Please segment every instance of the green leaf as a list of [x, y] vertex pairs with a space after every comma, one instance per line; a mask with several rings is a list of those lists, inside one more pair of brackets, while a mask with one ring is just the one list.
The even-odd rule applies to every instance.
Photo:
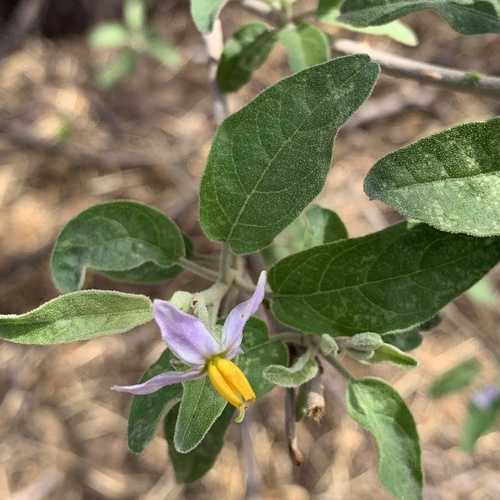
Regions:
[[361, 28], [340, 22], [338, 18], [340, 15], [340, 5], [343, 1], [320, 0], [318, 7], [318, 12], [319, 20], [326, 23], [339, 27], [339, 28], [371, 35], [386, 36], [402, 44], [409, 46], [414, 46], [418, 45], [418, 39], [413, 30], [403, 23], [399, 21], [395, 21], [378, 26], [373, 26]]
[[216, 420], [221, 414], [226, 406], [227, 401], [218, 394], [207, 377], [182, 383], [184, 392], [180, 406], [179, 413], [176, 423], [173, 442], [176, 450], [180, 453], [187, 453], [196, 448], [204, 438]]
[[500, 259], [500, 238], [479, 238], [440, 232], [426, 225], [403, 222], [367, 236], [345, 240], [312, 248], [286, 258], [274, 265], [269, 272], [268, 280], [273, 292], [272, 311], [281, 322], [299, 330], [316, 334], [351, 335], [362, 332], [388, 333], [406, 330], [425, 321], [484, 276]]
[[328, 209], [313, 204], [304, 211], [304, 216], [306, 223], [306, 228], [304, 236], [304, 250], [312, 247], [348, 238], [347, 230], [340, 218], [336, 213]]
[[107, 23], [104, 23], [97, 26], [89, 33], [87, 40], [91, 48], [120, 48], [128, 45], [130, 36], [127, 30], [118, 22], [111, 22]]
[[394, 366], [406, 369], [414, 369], [418, 367], [418, 360], [412, 356], [392, 345], [383, 343], [384, 344], [375, 350], [372, 357], [362, 362], [369, 364], [386, 363], [394, 365]]
[[111, 87], [121, 79], [132, 75], [135, 71], [136, 55], [133, 51], [127, 50], [108, 63], [98, 71], [96, 78], [98, 85], [105, 89], [107, 89]]
[[219, 88], [222, 92], [233, 92], [237, 90], [250, 80], [252, 72], [258, 68], [265, 62], [277, 39], [276, 32], [269, 30], [265, 24], [260, 22], [252, 22], [241, 26], [225, 44], [217, 72], [216, 80]]
[[53, 278], [58, 289], [64, 293], [76, 290], [82, 286], [86, 267], [113, 274], [121, 279], [144, 281], [142, 271], [149, 279], [155, 268], [162, 277], [178, 274], [178, 269], [172, 269], [176, 261], [185, 255], [185, 250], [183, 238], [175, 223], [159, 211], [140, 203], [129, 201], [114, 201], [93, 206], [82, 212], [68, 223], [57, 238], [51, 261]]
[[295, 73], [315, 65], [323, 63], [329, 60], [330, 56], [330, 52], [327, 37], [321, 30], [310, 24], [304, 23], [296, 27], [283, 28], [279, 33], [279, 40], [286, 52], [288, 57], [291, 70]]
[[478, 439], [489, 431], [495, 424], [500, 415], [500, 398], [497, 398], [492, 404], [486, 407], [479, 407], [472, 402], [469, 406], [468, 413], [464, 427], [461, 442], [461, 446], [464, 451], [471, 453]]
[[231, 405], [227, 405], [223, 412], [216, 420], [199, 445], [194, 449], [187, 453], [180, 453], [175, 449], [174, 442], [174, 430], [178, 414], [178, 407], [173, 408], [167, 415], [165, 419], [165, 436], [168, 443], [168, 452], [174, 471], [177, 483], [189, 483], [199, 479], [212, 468], [224, 444], [224, 435], [230, 423], [235, 410]]
[[202, 33], [206, 34], [212, 31], [214, 22], [218, 17], [222, 9], [229, 0], [191, 0], [191, 15], [198, 30]]
[[145, 0], [124, 0], [123, 9], [123, 13], [125, 25], [132, 31], [138, 31], [144, 26], [147, 12]]
[[380, 160], [372, 167], [365, 180], [365, 191], [370, 198], [380, 200], [390, 205], [407, 217], [419, 220], [444, 231], [470, 234], [476, 236], [500, 235], [500, 117], [483, 122], [475, 122], [461, 125], [425, 138], [411, 145], [389, 154]]
[[[172, 384], [164, 387], [153, 393], [145, 395], [133, 395], [128, 422], [128, 445], [131, 451], [137, 453], [142, 452], [154, 436], [156, 432], [159, 422], [172, 406], [179, 402], [182, 396], [182, 384]], [[176, 359], [174, 355], [167, 349], [161, 355], [157, 361], [151, 366], [141, 378], [139, 383], [143, 383], [153, 377], [161, 373], [174, 370], [170, 362]]]
[[153, 57], [168, 67], [176, 69], [181, 66], [183, 60], [178, 51], [163, 41], [157, 33], [152, 30], [147, 30], [145, 38], [145, 51]]
[[310, 356], [310, 351], [306, 351], [291, 367], [276, 365], [268, 365], [264, 370], [263, 377], [272, 383], [284, 387], [297, 387], [307, 382], [316, 376], [318, 370], [318, 366], [314, 358]]
[[340, 21], [357, 26], [371, 26], [383, 24], [402, 17], [410, 13], [426, 9], [436, 10], [454, 30], [467, 35], [500, 32], [500, 7], [497, 0], [432, 0], [426, 1], [404, 0], [345, 0], [341, 7], [341, 14]]
[[200, 201], [200, 217], [203, 230], [212, 240], [230, 243], [232, 250], [239, 254], [257, 251], [267, 246], [287, 225], [291, 223], [322, 189], [330, 166], [333, 143], [339, 128], [368, 97], [379, 74], [379, 67], [365, 55], [355, 55], [337, 59], [301, 72], [283, 80], [263, 92], [245, 107], [225, 120], [217, 130], [208, 159], [208, 164], [201, 182]]
[[421, 454], [419, 438], [414, 420], [403, 399], [392, 387], [382, 380], [374, 378], [366, 378], [349, 383], [347, 397], [347, 411], [353, 419], [370, 432], [376, 440], [379, 458], [378, 465], [378, 478], [384, 486], [395, 498], [403, 500], [422, 499], [423, 477], [421, 465]]
[[57, 344], [89, 339], [110, 334], [122, 333], [149, 321], [153, 318], [151, 301], [143, 295], [128, 294], [110, 291], [86, 290], [58, 297], [27, 313], [19, 315], [0, 315], [0, 338], [15, 342], [27, 344]]
[[286, 365], [288, 361], [288, 350], [282, 342], [272, 340], [269, 337], [267, 326], [264, 321], [252, 316], [245, 325], [241, 347], [244, 353], [237, 358], [237, 363], [240, 368], [245, 374], [257, 397], [260, 398], [272, 389], [275, 385], [263, 377], [264, 369], [270, 365]]
[[432, 397], [437, 398], [460, 391], [470, 385], [480, 372], [480, 365], [476, 358], [472, 358], [457, 365], [440, 376], [434, 381], [430, 389], [430, 393]]

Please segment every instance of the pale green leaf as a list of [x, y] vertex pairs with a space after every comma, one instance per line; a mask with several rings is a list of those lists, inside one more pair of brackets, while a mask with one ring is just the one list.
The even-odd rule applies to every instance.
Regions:
[[93, 206], [82, 212], [68, 223], [61, 232], [56, 242], [51, 261], [53, 280], [62, 292], [74, 291], [82, 286], [86, 269], [90, 268], [108, 273], [122, 279], [145, 281], [142, 270], [149, 279], [156, 270], [160, 278], [175, 276], [178, 272], [178, 268], [174, 266], [177, 260], [185, 255], [185, 249], [183, 237], [176, 225], [167, 217], [157, 210], [137, 202], [127, 201], [114, 201]]
[[396, 498], [400, 500], [420, 500], [422, 496], [423, 480], [420, 443], [415, 423], [410, 411], [401, 397], [391, 386], [382, 380], [374, 378], [366, 378], [348, 383], [347, 410], [351, 417], [373, 435], [377, 444], [378, 452], [378, 475], [379, 479], [386, 489]]
[[96, 79], [98, 85], [105, 89], [112, 87], [116, 83], [123, 78], [131, 76], [135, 72], [136, 55], [133, 51], [127, 50], [119, 55], [97, 71]]
[[373, 356], [362, 362], [369, 364], [388, 363], [401, 368], [408, 369], [414, 369], [418, 367], [418, 360], [414, 357], [406, 353], [392, 345], [383, 343], [383, 345], [379, 347], [374, 351]]
[[306, 249], [323, 244], [334, 242], [348, 237], [347, 229], [337, 214], [330, 210], [313, 204], [304, 211], [304, 217], [306, 225], [304, 236], [304, 242], [303, 247]]
[[380, 200], [390, 205], [407, 217], [419, 220], [444, 231], [463, 233], [479, 236], [500, 235], [500, 117], [483, 122], [475, 122], [461, 125], [425, 138], [411, 145], [391, 153], [380, 160], [372, 167], [365, 180], [365, 191], [370, 198]]
[[212, 31], [214, 22], [218, 17], [222, 9], [229, 0], [190, 0], [191, 4], [191, 15], [198, 30], [202, 33], [206, 34]]
[[500, 33], [500, 6], [498, 0], [426, 0], [422, 1], [410, 0], [345, 0], [341, 7], [341, 14], [340, 21], [353, 25], [365, 27], [384, 24], [414, 12], [426, 9], [436, 10], [450, 25], [454, 30], [467, 35], [487, 33]]
[[87, 39], [91, 48], [120, 48], [126, 46], [129, 42], [129, 38], [130, 36], [127, 30], [119, 22], [111, 22], [97, 25], [89, 34]]
[[123, 14], [125, 25], [132, 31], [138, 31], [143, 28], [145, 23], [147, 11], [146, 0], [123, 0]]
[[152, 30], [147, 30], [145, 38], [145, 51], [153, 57], [168, 67], [176, 69], [182, 65], [182, 58], [178, 51], [163, 41], [157, 33]]
[[290, 367], [275, 365], [268, 365], [264, 370], [263, 377], [273, 384], [283, 387], [297, 387], [307, 382], [316, 376], [319, 367], [313, 357], [311, 357], [310, 351], [306, 351], [303, 355], [299, 357], [295, 363]]
[[200, 192], [200, 219], [203, 230], [211, 240], [229, 242], [233, 251], [239, 254], [257, 251], [267, 246], [287, 225], [291, 223], [322, 189], [330, 166], [333, 143], [339, 128], [368, 97], [379, 74], [379, 68], [365, 54], [341, 58], [310, 68], [283, 80], [263, 92], [244, 108], [226, 119], [218, 129], [212, 145]]
[[57, 344], [89, 339], [110, 334], [122, 333], [153, 319], [151, 300], [144, 296], [111, 291], [91, 290], [86, 290], [65, 295], [58, 297], [27, 313], [19, 315], [0, 315], [0, 338], [15, 342], [27, 344]]
[[500, 238], [486, 239], [441, 232], [426, 225], [403, 222], [367, 236], [340, 241], [315, 247], [285, 258], [270, 269], [268, 280], [273, 292], [272, 311], [281, 322], [299, 330], [316, 334], [349, 335], [364, 332], [387, 333], [407, 330], [425, 321], [484, 276], [500, 259]]
[[279, 33], [279, 40], [286, 52], [288, 57], [291, 70], [295, 73], [315, 65], [328, 61], [330, 57], [330, 52], [327, 37], [321, 30], [310, 24], [304, 23], [296, 27], [283, 28]]
[[433, 383], [430, 389], [430, 393], [432, 397], [437, 398], [460, 391], [469, 386], [480, 373], [480, 365], [477, 359], [473, 358], [460, 363], [438, 377]]

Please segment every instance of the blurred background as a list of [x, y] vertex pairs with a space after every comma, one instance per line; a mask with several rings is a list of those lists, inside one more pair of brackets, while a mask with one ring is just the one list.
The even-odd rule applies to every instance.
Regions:
[[[218, 251], [202, 234], [198, 224], [197, 191], [214, 131], [203, 40], [191, 21], [187, 1], [154, 1], [148, 13], [148, 24], [182, 56], [182, 64], [175, 70], [146, 55], [135, 58], [135, 66], [112, 85], [102, 77], [102, 69], [114, 61], [119, 50], [89, 48], [86, 36], [100, 22], [122, 19], [121, 0], [0, 0], [0, 314], [21, 314], [58, 295], [50, 277], [49, 260], [55, 238], [67, 221], [92, 204], [122, 198], [143, 201], [167, 213], [193, 240], [198, 253]], [[187, 486], [176, 484], [161, 431], [144, 453], [135, 456], [127, 448], [127, 419], [130, 396], [110, 391], [112, 384], [133, 384], [164, 349], [156, 326], [152, 323], [123, 335], [60, 346], [26, 346], [0, 342], [0, 498], [18, 500], [263, 498], [268, 499], [389, 499], [376, 477], [376, 449], [371, 437], [345, 414], [344, 381], [325, 366], [326, 416], [319, 422], [305, 421], [298, 424], [299, 446], [305, 457], [302, 467], [291, 465], [284, 434], [284, 392], [277, 388], [252, 406], [243, 424], [230, 426], [227, 443], [214, 467], [201, 481]], [[379, 376], [390, 382], [403, 396], [416, 419], [423, 444], [426, 499], [500, 499], [500, 431], [498, 427], [479, 440], [473, 454], [464, 454], [459, 445], [470, 398], [476, 389], [496, 379], [500, 353], [500, 271], [494, 270], [477, 294], [465, 295], [445, 308], [441, 325], [425, 335], [423, 344], [412, 352], [421, 364], [413, 373], [386, 366], [366, 367], [345, 360], [354, 374]], [[380, 157], [419, 138], [465, 121], [486, 119], [500, 114], [499, 101], [423, 86], [411, 81], [382, 76], [370, 100], [340, 132], [334, 152], [332, 171], [317, 203], [338, 212], [352, 236], [361, 236], [400, 220], [389, 208], [368, 200], [361, 185], [368, 170]], [[354, 36], [382, 50], [441, 65], [500, 76], [499, 39], [498, 35], [464, 36], [456, 33], [433, 12], [420, 12], [404, 19], [420, 37], [416, 48], [403, 47], [384, 38]], [[265, 64], [242, 90], [228, 97], [231, 113], [241, 108], [258, 93], [290, 73], [284, 52], [276, 46]], [[470, 357], [479, 360], [480, 376], [466, 390], [438, 399], [429, 397], [430, 384], [441, 374]], [[91, 275], [87, 288], [111, 288], [166, 299], [177, 289], [197, 291], [209, 284], [186, 273], [166, 286], [134, 286]], [[226, 37], [251, 16], [231, 4], [222, 11], [222, 25]]]

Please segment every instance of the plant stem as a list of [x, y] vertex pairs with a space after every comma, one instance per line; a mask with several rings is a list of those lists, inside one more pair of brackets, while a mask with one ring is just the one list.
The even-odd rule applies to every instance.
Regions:
[[353, 382], [357, 380], [338, 360], [335, 356], [333, 356], [327, 355], [329, 356], [324, 356], [327, 361], [342, 375], [347, 382]]
[[224, 283], [230, 283], [231, 279], [231, 272], [233, 256], [232, 252], [230, 250], [229, 244], [226, 242], [223, 246], [220, 258], [220, 281]]
[[207, 279], [211, 281], [217, 281], [219, 277], [219, 272], [204, 267], [192, 261], [185, 258], [179, 258], [178, 264], [185, 269], [190, 271], [197, 275]]
[[366, 44], [346, 39], [337, 38], [332, 40], [331, 45], [334, 51], [343, 55], [366, 54], [379, 64], [384, 72], [392, 76], [408, 78], [438, 87], [485, 96], [500, 100], [500, 78], [453, 69], [426, 63], [387, 53], [373, 48]]

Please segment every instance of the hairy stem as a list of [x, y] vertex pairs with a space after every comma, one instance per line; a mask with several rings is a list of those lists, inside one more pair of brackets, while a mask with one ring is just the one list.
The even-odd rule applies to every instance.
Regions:
[[324, 356], [327, 361], [340, 373], [347, 382], [353, 382], [357, 380], [339, 361], [335, 356]]

